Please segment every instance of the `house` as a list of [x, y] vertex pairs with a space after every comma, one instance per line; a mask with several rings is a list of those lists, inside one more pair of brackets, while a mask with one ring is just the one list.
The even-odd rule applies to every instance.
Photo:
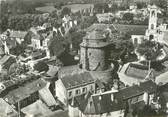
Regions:
[[21, 44], [24, 40], [24, 39], [27, 34], [27, 32], [25, 31], [16, 31], [8, 29], [7, 31], [3, 33], [6, 37], [10, 38], [10, 40], [14, 40], [19, 44]]
[[[135, 85], [131, 87], [126, 88], [119, 90], [113, 90], [101, 93], [95, 94], [92, 95], [89, 91], [87, 94], [82, 94], [84, 95], [77, 96], [69, 100], [69, 116], [72, 117], [81, 117], [79, 116], [88, 117], [88, 116], [95, 117], [99, 116], [102, 117], [122, 117], [126, 116], [128, 107], [129, 106], [131, 105], [131, 107], [137, 105], [141, 103], [141, 104], [146, 105], [150, 105], [153, 101], [154, 95], [156, 91], [156, 84], [151, 81], [146, 81], [148, 82], [140, 83], [139, 85]], [[142, 105], [139, 107], [138, 108], [142, 107]]]
[[84, 94], [85, 94], [89, 91], [93, 91], [94, 93], [95, 89], [95, 81], [89, 72], [84, 72], [82, 73], [75, 74], [73, 75], [65, 76], [61, 78], [57, 81], [55, 82], [56, 90], [56, 96], [58, 99], [59, 100], [65, 105], [69, 104], [68, 103], [68, 100], [73, 98], [74, 97]]
[[140, 83], [139, 85], [135, 85], [131, 87], [126, 88], [119, 90], [113, 90], [105, 92], [101, 92], [97, 94], [91, 94], [89, 91], [87, 94], [83, 94], [75, 97], [69, 100], [69, 116], [72, 117], [91, 117], [114, 117], [125, 117], [127, 113], [128, 106], [130, 106], [131, 107], [140, 105], [139, 106], [138, 108], [142, 108], [146, 105], [151, 105], [149, 104], [153, 103], [154, 95], [156, 91], [156, 84], [151, 81], [146, 81], [148, 82]]
[[[9, 88], [4, 88], [6, 89], [2, 92], [0, 94], [1, 99], [5, 100], [9, 105], [15, 109], [18, 113], [19, 114], [22, 109], [25, 108], [30, 105], [34, 103], [38, 100], [40, 100], [46, 105], [49, 107], [54, 106], [52, 105], [57, 105], [57, 104], [54, 98], [49, 89], [49, 87], [50, 83], [45, 81], [46, 80], [40, 79], [33, 79], [33, 81], [26, 82], [22, 82], [22, 85], [18, 84], [17, 87]], [[24, 79], [19, 79], [22, 80]], [[4, 83], [3, 85], [5, 85]]]
[[119, 69], [118, 74], [121, 81], [126, 85], [131, 86], [135, 84], [140, 84], [138, 83], [143, 82], [150, 79], [150, 80], [154, 80], [155, 76], [154, 77], [154, 72], [151, 68], [149, 71], [149, 67], [136, 62], [132, 63], [128, 63], [124, 65]]
[[16, 117], [17, 115], [17, 114], [16, 110], [11, 107], [6, 101], [1, 98], [0, 99], [0, 106], [1, 104], [0, 111], [0, 116], [3, 117]]

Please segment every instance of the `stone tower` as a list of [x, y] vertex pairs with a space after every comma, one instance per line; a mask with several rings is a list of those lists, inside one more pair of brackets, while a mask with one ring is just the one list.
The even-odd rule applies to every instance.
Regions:
[[159, 11], [157, 7], [158, 6], [153, 5], [151, 6], [149, 6], [149, 12], [150, 12], [149, 16], [149, 20], [148, 29], [146, 32], [146, 36], [147, 36], [149, 40], [156, 39], [157, 37], [156, 32], [157, 34], [157, 26], [158, 16], [157, 18]]
[[149, 20], [149, 24], [148, 29], [151, 30], [156, 30], [157, 26], [157, 20], [158, 20], [157, 16], [158, 12], [158, 8], [154, 5], [152, 5], [151, 7], [150, 5], [149, 12], [150, 10]]
[[110, 44], [107, 41], [105, 36], [99, 32], [95, 30], [92, 32], [91, 32], [84, 37], [83, 40], [83, 41], [80, 46], [81, 46], [81, 58], [80, 62], [82, 66], [82, 69], [85, 69], [89, 71], [101, 71], [105, 70], [109, 67], [108, 60], [109, 54], [110, 56], [109, 50], [108, 48]]

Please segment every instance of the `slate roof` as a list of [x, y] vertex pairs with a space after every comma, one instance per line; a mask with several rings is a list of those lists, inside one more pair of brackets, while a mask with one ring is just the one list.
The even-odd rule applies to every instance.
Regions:
[[80, 73], [72, 75], [66, 76], [61, 78], [61, 80], [64, 85], [66, 89], [70, 89], [76, 87], [80, 87], [81, 85], [93, 83], [94, 81], [94, 80], [90, 73], [88, 72], [82, 72], [84, 73]]
[[17, 102], [22, 100], [30, 96], [31, 94], [36, 92], [45, 87], [47, 83], [43, 80], [41, 79], [39, 79], [30, 83], [28, 83], [24, 85], [19, 87], [19, 88], [9, 91], [8, 94], [3, 97], [3, 99], [8, 100], [7, 102], [11, 104], [13, 104], [17, 103]]
[[135, 85], [131, 87], [126, 88], [119, 91], [116, 95], [118, 95], [118, 97], [122, 97], [125, 101], [125, 99], [129, 99], [133, 97], [135, 97], [139, 95], [141, 95], [145, 92], [150, 93], [148, 94], [154, 93], [157, 89], [157, 85], [152, 81], [151, 80], [141, 83], [139, 84], [141, 85]]

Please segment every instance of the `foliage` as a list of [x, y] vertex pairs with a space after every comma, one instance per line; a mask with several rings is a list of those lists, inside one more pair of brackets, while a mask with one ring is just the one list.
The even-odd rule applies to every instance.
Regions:
[[40, 61], [42, 62], [38, 62], [38, 63], [34, 65], [34, 70], [38, 71], [39, 72], [45, 72], [43, 71], [47, 72], [49, 70], [49, 66], [44, 62]]
[[145, 56], [146, 59], [148, 60], [155, 61], [158, 56], [160, 55], [162, 46], [160, 44], [153, 41], [149, 41], [147, 40], [138, 46], [136, 51], [140, 54], [140, 55]]
[[124, 14], [122, 19], [130, 22], [133, 22], [134, 14], [130, 13], [126, 13]]
[[94, 11], [97, 13], [105, 13], [109, 12], [109, 8], [107, 3], [98, 3], [94, 4]]
[[80, 28], [83, 29], [85, 29], [90, 26], [94, 23], [98, 22], [97, 19], [97, 17], [95, 16], [90, 16], [83, 18], [83, 19], [80, 24]]
[[124, 59], [125, 57], [125, 55], [130, 55], [131, 52], [133, 52], [134, 48], [132, 43], [130, 39], [130, 34], [126, 33], [115, 32], [117, 33], [116, 36], [117, 34], [116, 38], [112, 38], [110, 41], [112, 42], [111, 51], [111, 58], [114, 59]]
[[72, 42], [69, 43], [72, 43], [73, 48], [72, 49], [77, 51], [78, 50], [80, 49], [80, 43], [81, 43], [84, 36], [85, 36], [85, 32], [81, 31], [77, 31], [77, 29], [71, 29], [67, 35], [66, 34], [66, 39]]
[[64, 17], [66, 15], [70, 15], [71, 13], [71, 9], [67, 7], [64, 7], [61, 12], [61, 16]]
[[148, 7], [146, 5], [146, 3], [142, 2], [137, 2], [137, 8], [140, 9]]

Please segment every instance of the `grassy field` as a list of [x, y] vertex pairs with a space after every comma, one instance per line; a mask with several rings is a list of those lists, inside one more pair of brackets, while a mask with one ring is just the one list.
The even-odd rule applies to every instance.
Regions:
[[46, 13], [50, 13], [55, 10], [57, 9], [53, 7], [55, 6], [45, 6], [43, 7], [37, 7], [36, 10], [42, 12]]
[[72, 12], [76, 12], [81, 10], [84, 9], [88, 8], [93, 7], [93, 4], [70, 4], [72, 5], [67, 5], [63, 6], [63, 8], [66, 7], [70, 8]]
[[[70, 8], [73, 13], [74, 11], [74, 13], [83, 9], [89, 8], [94, 6], [92, 5], [94, 4], [73, 4], [69, 5], [66, 5], [61, 8], [67, 7]], [[46, 13], [47, 11], [49, 13], [57, 9], [53, 7], [55, 6], [51, 5], [47, 5], [49, 6], [39, 7], [37, 7], [36, 10], [42, 12]]]

